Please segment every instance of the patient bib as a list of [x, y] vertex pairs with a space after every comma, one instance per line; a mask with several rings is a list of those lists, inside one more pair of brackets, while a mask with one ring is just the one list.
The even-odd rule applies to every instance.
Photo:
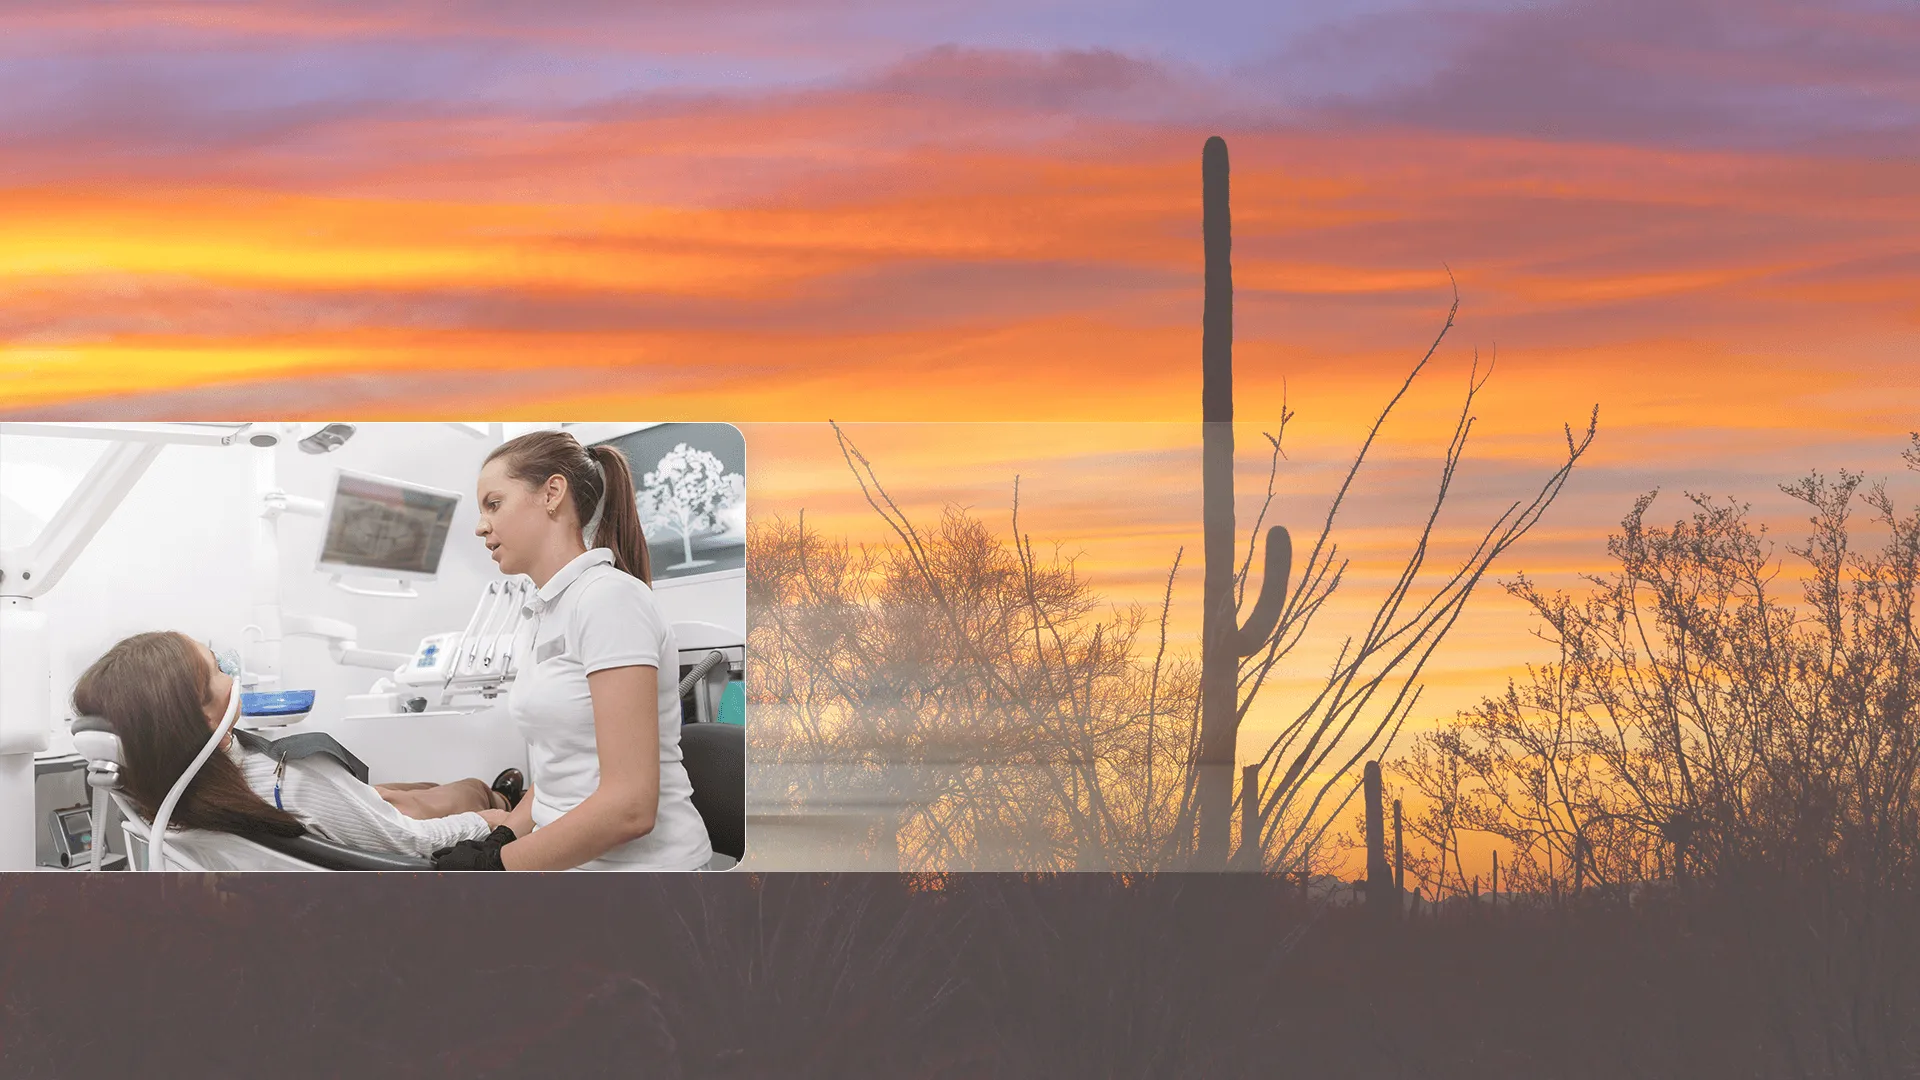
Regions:
[[330, 735], [318, 732], [303, 733], [272, 740], [236, 728], [231, 731], [235, 739], [242, 748], [252, 752], [264, 754], [276, 761], [296, 760], [317, 755], [329, 757], [337, 761], [357, 780], [364, 784], [368, 782], [369, 768]]

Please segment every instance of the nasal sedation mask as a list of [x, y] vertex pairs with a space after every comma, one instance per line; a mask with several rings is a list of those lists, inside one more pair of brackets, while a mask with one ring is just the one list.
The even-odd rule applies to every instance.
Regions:
[[[264, 727], [290, 725], [306, 719], [316, 698], [314, 690], [284, 690], [267, 692], [245, 692], [240, 695], [242, 715], [247, 717], [247, 727]], [[237, 685], [242, 684], [244, 670], [239, 653], [231, 648], [222, 648], [209, 643], [219, 669], [234, 679]]]
[[237, 651], [231, 648], [219, 648], [209, 645], [215, 656], [217, 665], [220, 671], [236, 680], [241, 679], [243, 672], [240, 655]]

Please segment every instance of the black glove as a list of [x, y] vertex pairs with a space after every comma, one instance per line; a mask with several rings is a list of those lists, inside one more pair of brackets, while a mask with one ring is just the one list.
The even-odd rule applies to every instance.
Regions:
[[501, 850], [504, 845], [518, 839], [512, 829], [506, 826], [497, 826], [485, 840], [464, 840], [451, 847], [435, 850], [432, 859], [435, 871], [502, 871], [506, 869], [501, 858]]

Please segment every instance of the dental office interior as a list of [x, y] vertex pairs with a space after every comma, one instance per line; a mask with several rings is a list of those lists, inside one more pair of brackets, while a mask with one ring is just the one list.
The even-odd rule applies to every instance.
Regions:
[[[147, 869], [143, 822], [126, 825], [130, 806], [91, 789], [112, 786], [114, 751], [91, 751], [88, 732], [75, 736], [71, 692], [79, 675], [119, 639], [150, 630], [174, 630], [239, 654], [243, 695], [238, 726], [269, 738], [320, 730], [366, 764], [370, 784], [491, 779], [508, 767], [527, 770], [527, 749], [505, 711], [505, 688], [520, 659], [503, 655], [532, 583], [503, 577], [476, 534], [475, 482], [486, 456], [504, 441], [536, 429], [568, 429], [585, 444], [610, 441], [627, 453], [636, 484], [659, 465], [659, 447], [717, 446], [733, 496], [708, 497], [699, 529], [646, 526], [655, 572], [654, 596], [677, 637], [689, 773], [696, 765], [685, 727], [734, 724], [732, 748], [742, 745], [745, 616], [743, 476], [744, 450], [738, 430], [724, 424], [338, 423], [0, 425], [0, 667], [0, 869]], [[700, 766], [695, 796], [716, 840], [714, 869], [728, 868], [743, 854], [715, 831], [737, 831], [744, 814], [743, 749], [730, 761]], [[366, 869], [267, 857], [259, 867], [163, 862], [166, 869]], [[402, 499], [411, 520], [341, 521], [382, 499]], [[393, 540], [396, 521], [404, 554], [363, 557]]]

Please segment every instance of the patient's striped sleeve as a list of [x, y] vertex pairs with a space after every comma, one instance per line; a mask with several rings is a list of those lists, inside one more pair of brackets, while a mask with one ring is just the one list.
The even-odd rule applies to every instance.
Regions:
[[[425, 857], [465, 839], [485, 839], [492, 829], [478, 813], [464, 813], [436, 819], [419, 820], [405, 816], [372, 787], [357, 780], [332, 758], [319, 755], [289, 761], [279, 794], [282, 808], [300, 818], [318, 837], [352, 848]], [[274, 801], [275, 761], [263, 754], [241, 752], [235, 755], [251, 788], [271, 805]]]

